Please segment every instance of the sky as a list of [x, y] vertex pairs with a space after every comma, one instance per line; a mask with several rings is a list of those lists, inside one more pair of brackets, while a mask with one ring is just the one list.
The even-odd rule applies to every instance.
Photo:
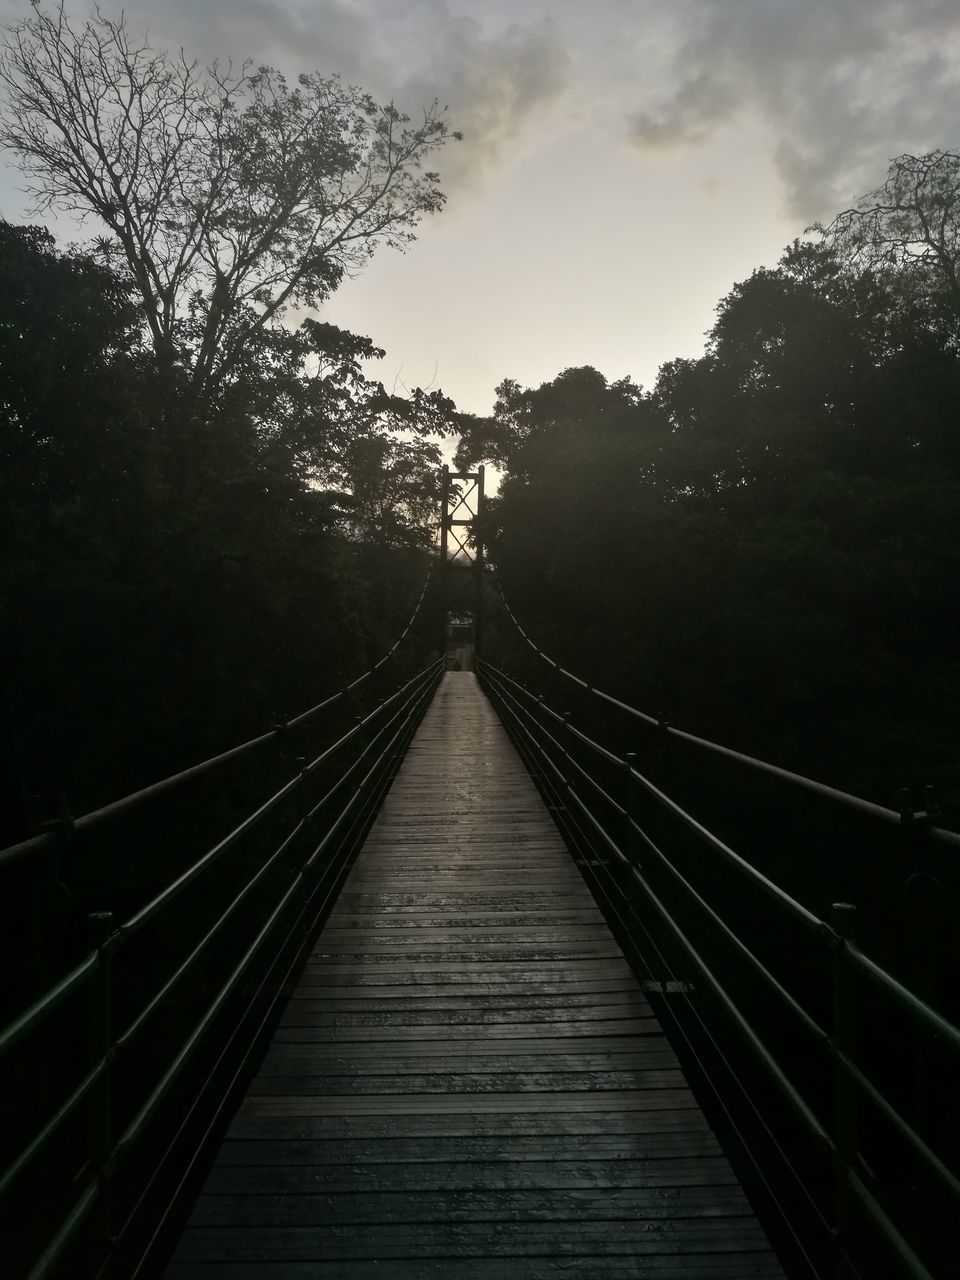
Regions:
[[[372, 337], [388, 354], [372, 370], [389, 388], [440, 387], [466, 412], [489, 413], [496, 384], [508, 377], [535, 387], [570, 366], [592, 364], [610, 378], [628, 376], [649, 387], [664, 360], [699, 354], [718, 300], [759, 265], [773, 265], [786, 243], [882, 182], [891, 156], [960, 145], [960, 0], [487, 0], [202, 0], [124, 0], [130, 29], [149, 32], [155, 44], [205, 60], [254, 58], [293, 75], [304, 70], [335, 73], [414, 114], [437, 97], [465, 139], [448, 145], [439, 162], [448, 199], [444, 212], [427, 220], [406, 254], [383, 250], [324, 305], [322, 318]], [[0, 218], [31, 221], [17, 170], [0, 155]], [[29, 14], [26, 0], [0, 0], [0, 27]], [[69, 221], [43, 217], [63, 242], [81, 236]], [[71, 0], [71, 15], [88, 13], [84, 0]], [[122, 6], [101, 0], [111, 16]]]

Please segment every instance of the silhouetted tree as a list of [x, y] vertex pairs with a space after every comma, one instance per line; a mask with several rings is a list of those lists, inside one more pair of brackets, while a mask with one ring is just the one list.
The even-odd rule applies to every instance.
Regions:
[[655, 713], [669, 707], [678, 722], [891, 801], [899, 784], [915, 779], [939, 782], [954, 796], [951, 768], [960, 716], [960, 683], [946, 619], [959, 566], [953, 514], [960, 503], [960, 363], [948, 326], [930, 322], [930, 309], [918, 311], [897, 272], [856, 269], [828, 244], [790, 245], [777, 267], [757, 271], [722, 300], [703, 357], [667, 363], [650, 393], [574, 368], [535, 390], [503, 383], [492, 419], [475, 423], [461, 445], [464, 460], [495, 459], [508, 470], [486, 532], [493, 559], [538, 641], [573, 669]]
[[842, 212], [827, 226], [816, 227], [845, 262], [857, 268], [901, 275], [901, 286], [940, 297], [952, 311], [955, 321], [960, 319], [960, 152], [938, 149], [922, 155], [902, 154], [891, 161], [884, 185], [860, 198], [854, 206]]
[[263, 329], [253, 336], [201, 432], [184, 430], [163, 369], [143, 331], [140, 302], [128, 279], [81, 252], [58, 253], [48, 232], [0, 223], [0, 611], [3, 618], [3, 747], [14, 755], [2, 775], [9, 784], [6, 836], [50, 812], [52, 793], [61, 788], [80, 811], [268, 724], [277, 711], [300, 708], [385, 652], [420, 588], [435, 506], [437, 448], [431, 433], [448, 429], [453, 407], [437, 392], [397, 398], [363, 375], [360, 361], [383, 354], [366, 338], [308, 320], [299, 330]]
[[315, 74], [301, 75], [293, 87], [272, 67], [208, 67], [155, 50], [129, 32], [123, 16], [114, 21], [99, 12], [75, 27], [62, 4], [50, 14], [32, 0], [33, 14], [6, 33], [0, 54], [0, 82], [7, 99], [0, 111], [0, 143], [19, 158], [39, 210], [52, 207], [95, 216], [109, 234], [99, 242], [104, 254], [130, 271], [155, 349], [164, 362], [182, 362], [196, 391], [208, 395], [235, 371], [246, 345], [294, 306], [311, 307], [328, 296], [345, 272], [360, 266], [382, 244], [404, 247], [421, 217], [443, 207], [436, 173], [423, 170], [424, 161], [448, 138], [448, 127], [434, 103], [417, 126], [391, 104], [379, 106], [361, 90]]

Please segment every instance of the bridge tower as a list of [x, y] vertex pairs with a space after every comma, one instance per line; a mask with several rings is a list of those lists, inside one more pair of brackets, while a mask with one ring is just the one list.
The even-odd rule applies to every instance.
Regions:
[[484, 503], [484, 467], [479, 465], [474, 472], [454, 472], [446, 465], [442, 468], [441, 487], [440, 591], [441, 605], [441, 652], [446, 653], [448, 669], [472, 669], [474, 655], [481, 651], [483, 623], [483, 574], [484, 552], [481, 527], [475, 523], [482, 514]]

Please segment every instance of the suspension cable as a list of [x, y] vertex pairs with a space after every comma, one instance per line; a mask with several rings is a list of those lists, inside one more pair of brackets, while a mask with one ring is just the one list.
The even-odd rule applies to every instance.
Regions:
[[[741, 1093], [751, 1112], [761, 1125], [798, 1187], [803, 1197], [823, 1227], [828, 1225], [811, 1192], [789, 1159], [747, 1088], [694, 1005], [683, 983], [629, 900], [624, 900], [623, 904], [642, 931], [691, 1015], [695, 1020]], [[741, 1131], [717, 1084], [676, 1011], [666, 1004], [673, 1025], [698, 1067], [753, 1170], [807, 1265], [812, 1276], [818, 1274], [787, 1212], [761, 1167], [749, 1143]], [[556, 817], [575, 844], [581, 847], [589, 838], [570, 806], [562, 806]], [[597, 892], [609, 903], [622, 921], [623, 917], [601, 880], [591, 858], [587, 858], [580, 870], [595, 883]], [[635, 934], [631, 932], [631, 942], [648, 972], [655, 972], [647, 954]], [[541, 753], [541, 758], [552, 765], [549, 755], [537, 741], [535, 735], [516, 717], [525, 735]], [[594, 824], [603, 834], [611, 851], [623, 856], [595, 819]], [[580, 800], [573, 789], [564, 787], [573, 798]], [[580, 801], [579, 806], [585, 815], [591, 812]], [[506, 698], [520, 708], [515, 699], [506, 693]], [[502, 703], [504, 692], [501, 686], [497, 691]], [[485, 664], [487, 670], [497, 670]], [[639, 879], [634, 868], [632, 874]]]
[[[292, 729], [297, 728], [340, 701], [366, 681], [393, 656], [410, 631], [420, 613], [432, 579], [435, 562], [431, 559], [420, 595], [412, 613], [396, 640], [380, 659], [360, 675], [333, 694], [289, 720], [277, 724], [268, 731], [202, 761], [68, 822], [70, 832], [82, 832], [138, 807], [143, 803], [197, 778], [233, 760], [241, 758]], [[51, 848], [61, 834], [56, 830], [48, 830], [0, 851], [0, 870], [16, 861]]]
[[876, 819], [899, 825], [912, 821], [932, 840], [960, 848], [960, 833], [929, 825], [926, 820], [928, 815], [901, 812], [875, 803], [850, 793], [672, 726], [665, 719], [652, 716], [605, 692], [565, 668], [541, 649], [522, 626], [506, 598], [499, 576], [491, 565], [490, 570], [506, 614], [527, 646], [543, 661], [563, 678], [579, 687], [589, 695], [615, 707], [664, 734], [735, 762], [752, 770], [778, 779]]

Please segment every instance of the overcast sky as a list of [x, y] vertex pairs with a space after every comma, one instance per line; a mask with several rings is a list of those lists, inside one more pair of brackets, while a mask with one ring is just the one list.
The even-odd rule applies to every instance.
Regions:
[[[571, 365], [593, 364], [610, 377], [628, 375], [649, 386], [663, 360], [698, 353], [718, 299], [756, 266], [774, 262], [783, 246], [813, 220], [827, 218], [883, 178], [889, 156], [960, 144], [960, 0], [487, 0], [142, 0], [125, 0], [129, 25], [201, 59], [250, 57], [288, 71], [336, 72], [414, 113], [437, 96], [466, 135], [442, 160], [448, 203], [405, 255], [384, 251], [325, 307], [325, 318], [367, 334], [388, 351], [377, 372], [388, 386], [440, 385], [465, 410], [488, 412], [495, 384], [507, 376], [533, 386]], [[0, 217], [28, 221], [16, 169], [0, 167]], [[0, 26], [29, 13], [26, 0], [0, 0]], [[101, 0], [107, 14], [122, 7]]]

